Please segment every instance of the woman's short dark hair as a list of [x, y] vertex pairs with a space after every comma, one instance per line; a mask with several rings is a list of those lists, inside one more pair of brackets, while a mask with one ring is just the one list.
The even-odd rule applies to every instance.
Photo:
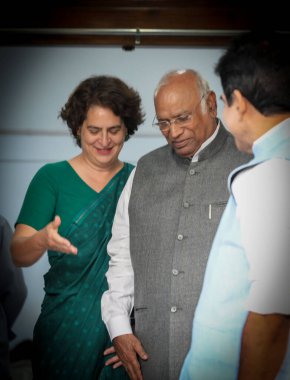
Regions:
[[67, 124], [78, 146], [80, 146], [80, 141], [77, 133], [87, 116], [87, 112], [91, 106], [99, 106], [110, 109], [116, 116], [119, 116], [124, 123], [128, 133], [127, 139], [137, 131], [139, 125], [143, 123], [145, 115], [142, 110], [141, 103], [141, 99], [139, 93], [134, 89], [117, 77], [103, 75], [101, 76], [93, 76], [82, 81], [71, 94], [66, 103], [62, 108], [59, 115]]

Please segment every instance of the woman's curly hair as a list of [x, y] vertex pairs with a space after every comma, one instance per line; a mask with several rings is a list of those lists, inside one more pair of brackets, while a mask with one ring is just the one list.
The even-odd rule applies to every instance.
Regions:
[[103, 75], [101, 76], [93, 76], [82, 81], [76, 88], [69, 97], [66, 103], [62, 108], [59, 115], [67, 124], [78, 146], [80, 147], [80, 140], [78, 134], [78, 130], [82, 125], [87, 116], [87, 112], [91, 106], [99, 106], [110, 109], [116, 116], [119, 116], [124, 123], [128, 133], [126, 140], [137, 131], [138, 127], [145, 121], [145, 114], [142, 109], [140, 94], [117, 77]]

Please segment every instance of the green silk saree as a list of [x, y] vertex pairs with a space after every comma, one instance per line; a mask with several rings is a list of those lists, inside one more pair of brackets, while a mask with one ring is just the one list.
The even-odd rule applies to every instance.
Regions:
[[50, 252], [53, 264], [44, 277], [45, 287], [45, 296], [42, 306], [41, 312], [34, 329], [34, 347], [33, 364], [34, 380], [124, 380], [128, 378], [123, 367], [114, 370], [111, 366], [105, 367], [104, 363], [108, 358], [103, 355], [104, 350], [112, 345], [104, 323], [101, 318], [101, 309], [100, 305], [103, 292], [107, 289], [107, 281], [105, 275], [107, 271], [109, 258], [107, 251], [107, 244], [111, 236], [111, 229], [117, 202], [133, 166], [126, 164], [98, 195], [95, 200], [75, 216], [65, 235], [78, 249], [78, 255], [69, 255], [58, 252]]

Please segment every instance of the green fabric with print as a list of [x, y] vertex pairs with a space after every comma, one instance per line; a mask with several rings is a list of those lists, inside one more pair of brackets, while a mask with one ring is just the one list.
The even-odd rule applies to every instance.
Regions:
[[[103, 356], [104, 349], [111, 346], [111, 342], [105, 326], [101, 318], [101, 312], [100, 303], [102, 294], [107, 288], [106, 274], [109, 258], [106, 247], [111, 235], [111, 229], [117, 202], [133, 166], [128, 163], [122, 168], [100, 193], [94, 192], [94, 196], [90, 200], [86, 199], [87, 205], [79, 211], [68, 225], [64, 234], [79, 250], [76, 256], [49, 251], [51, 267], [44, 277], [45, 283], [45, 295], [41, 312], [34, 329], [34, 355], [33, 360], [34, 380], [124, 380], [129, 378], [122, 367], [114, 370], [111, 366], [105, 367], [104, 362], [108, 359]], [[17, 221], [24, 223], [25, 218], [23, 212]], [[75, 179], [66, 185], [74, 188]], [[58, 203], [59, 193], [56, 197], [56, 204]]]

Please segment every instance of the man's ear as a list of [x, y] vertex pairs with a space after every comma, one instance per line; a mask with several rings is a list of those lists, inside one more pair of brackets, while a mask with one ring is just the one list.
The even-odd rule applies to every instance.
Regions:
[[217, 113], [217, 107], [216, 94], [212, 91], [211, 90], [207, 97], [207, 101], [206, 99], [208, 109], [210, 113], [213, 117], [216, 117]]
[[235, 89], [233, 92], [232, 99], [233, 97], [233, 105], [240, 114], [242, 115], [246, 112], [247, 108], [247, 100], [242, 94], [239, 90]]

